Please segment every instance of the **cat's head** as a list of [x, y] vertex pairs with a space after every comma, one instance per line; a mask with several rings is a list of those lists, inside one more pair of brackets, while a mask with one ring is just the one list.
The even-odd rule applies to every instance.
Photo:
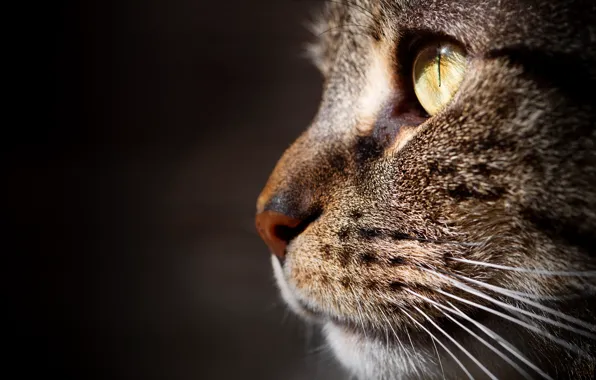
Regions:
[[[549, 306], [574, 318], [593, 318], [594, 307], [581, 304], [581, 293], [594, 293], [596, 277], [596, 10], [591, 1], [329, 1], [315, 29], [318, 39], [309, 50], [325, 79], [321, 107], [311, 126], [282, 156], [257, 202], [257, 227], [274, 254], [275, 275], [285, 300], [297, 313], [325, 325], [332, 345], [342, 361], [363, 377], [379, 377], [399, 371], [388, 364], [382, 369], [367, 368], [361, 361], [389, 361], [375, 349], [396, 353], [394, 359], [403, 373], [415, 372], [420, 367], [437, 368], [436, 357], [429, 353], [430, 332], [449, 347], [451, 343], [438, 328], [465, 341], [474, 340], [449, 318], [475, 325], [464, 317], [524, 334], [532, 330], [482, 308], [487, 307], [525, 323], [528, 316], [539, 328], [576, 347], [580, 358], [591, 338], [521, 313], [497, 302], [543, 315], [525, 300]], [[407, 335], [413, 339], [411, 350], [420, 354], [419, 365], [405, 359], [409, 352], [400, 341]], [[543, 336], [545, 347], [543, 352], [561, 353], [557, 342]], [[531, 342], [519, 349], [531, 359], [539, 356]], [[546, 313], [551, 319], [575, 326], [569, 320]], [[581, 330], [595, 335], [593, 320]], [[574, 299], [550, 304], [550, 299]], [[454, 376], [462, 369], [455, 365]]]

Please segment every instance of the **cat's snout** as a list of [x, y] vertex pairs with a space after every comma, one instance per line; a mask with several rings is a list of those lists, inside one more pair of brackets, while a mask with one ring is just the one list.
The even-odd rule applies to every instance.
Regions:
[[330, 169], [323, 172], [325, 174], [309, 175], [319, 165], [317, 161], [311, 158], [314, 154], [311, 149], [317, 142], [305, 134], [298, 139], [284, 154], [275, 167], [257, 200], [256, 211], [256, 226], [259, 233], [274, 255], [281, 259], [285, 258], [287, 245], [320, 217], [323, 211], [321, 200], [326, 193], [326, 187], [334, 172]]
[[256, 215], [256, 227], [260, 235], [270, 249], [278, 258], [283, 259], [285, 256], [286, 247], [290, 241], [302, 231], [305, 227], [303, 221], [275, 211], [266, 210], [261, 212]]

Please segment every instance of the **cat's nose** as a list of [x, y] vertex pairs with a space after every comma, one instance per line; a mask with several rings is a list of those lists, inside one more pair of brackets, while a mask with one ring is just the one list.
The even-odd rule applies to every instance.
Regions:
[[255, 221], [258, 232], [273, 254], [283, 260], [286, 255], [287, 247], [291, 241], [305, 231], [322, 213], [320, 198], [323, 193], [321, 187], [325, 180], [322, 176], [308, 175], [315, 170], [309, 170], [310, 157], [314, 155], [310, 149], [314, 144], [306, 135], [302, 135], [284, 154], [275, 167], [257, 200]]
[[302, 220], [291, 217], [279, 212], [268, 210], [260, 212], [256, 216], [256, 227], [261, 237], [270, 249], [278, 258], [282, 259], [285, 257], [286, 247], [293, 238], [298, 235], [301, 229]]

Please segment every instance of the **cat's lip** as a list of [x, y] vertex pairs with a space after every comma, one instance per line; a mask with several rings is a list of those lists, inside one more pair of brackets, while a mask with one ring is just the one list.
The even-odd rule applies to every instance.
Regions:
[[283, 299], [292, 311], [308, 321], [322, 325], [330, 323], [344, 330], [357, 334], [366, 334], [362, 330], [364, 327], [363, 321], [359, 324], [354, 321], [350, 321], [319, 309], [314, 305], [309, 304], [306, 300], [302, 299], [291, 287], [286, 280], [282, 264], [275, 255], [271, 255], [271, 259], [275, 277], [277, 284]]
[[365, 336], [376, 333], [374, 327], [366, 321], [355, 321], [349, 318], [344, 318], [319, 308], [315, 305], [311, 304], [306, 300], [301, 298], [291, 287], [288, 283], [285, 277], [281, 261], [276, 256], [271, 255], [272, 264], [277, 284], [283, 299], [293, 312], [310, 322], [322, 325], [331, 324], [344, 331], [357, 336]]
[[298, 297], [290, 287], [285, 278], [281, 262], [273, 255], [271, 255], [272, 264], [276, 281], [281, 294], [286, 303], [295, 313], [312, 322], [318, 323], [322, 323], [326, 321], [326, 319], [322, 313], [315, 310]]
[[345, 320], [336, 316], [314, 309], [300, 299], [296, 299], [294, 305], [291, 305], [292, 310], [308, 321], [322, 325], [331, 324], [347, 332], [357, 335], [367, 335], [362, 329], [362, 325], [358, 326], [354, 322]]

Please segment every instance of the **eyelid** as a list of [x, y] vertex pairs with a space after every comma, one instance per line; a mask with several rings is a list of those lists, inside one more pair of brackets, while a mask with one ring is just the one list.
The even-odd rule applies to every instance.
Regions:
[[454, 36], [427, 29], [406, 29], [402, 31], [401, 42], [398, 42], [399, 47], [398, 45], [398, 49], [402, 50], [410, 56], [415, 55], [420, 49], [429, 44], [435, 42], [448, 42], [457, 45], [465, 51], [469, 56], [470, 52], [469, 47]]

